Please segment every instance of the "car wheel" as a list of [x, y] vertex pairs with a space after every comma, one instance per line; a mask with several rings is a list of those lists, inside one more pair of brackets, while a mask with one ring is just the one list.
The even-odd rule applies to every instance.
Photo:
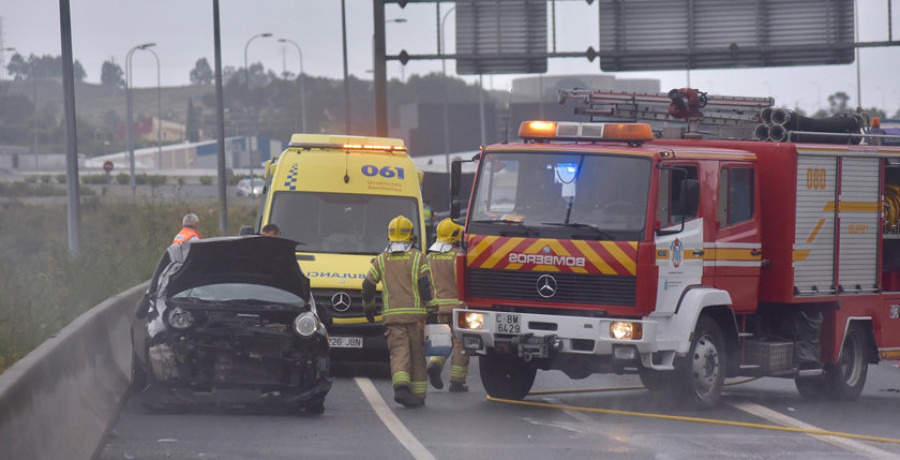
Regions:
[[862, 328], [853, 326], [847, 332], [837, 364], [825, 366], [825, 379], [828, 396], [838, 400], [853, 400], [858, 398], [861, 393], [866, 381], [868, 364], [865, 355], [867, 340]]
[[138, 361], [137, 357], [134, 353], [132, 354], [131, 371], [132, 388], [136, 391], [140, 391], [146, 388], [149, 382], [149, 380], [146, 371], [141, 366]]
[[518, 357], [489, 354], [479, 357], [479, 367], [482, 383], [488, 395], [492, 397], [501, 399], [520, 400], [528, 394], [533, 384], [536, 374], [536, 369], [530, 366]]
[[724, 341], [719, 326], [713, 319], [701, 316], [695, 328], [688, 357], [676, 358], [676, 383], [679, 387], [679, 392], [698, 409], [709, 409], [718, 404], [724, 383], [725, 361]]
[[305, 412], [312, 415], [319, 415], [323, 414], [325, 410], [324, 399], [322, 399], [309, 403], [305, 408]]

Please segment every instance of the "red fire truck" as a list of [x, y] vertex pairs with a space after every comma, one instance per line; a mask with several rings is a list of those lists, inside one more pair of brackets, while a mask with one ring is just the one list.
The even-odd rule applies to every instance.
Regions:
[[[559, 369], [575, 380], [596, 373], [636, 373], [649, 390], [668, 391], [705, 409], [718, 403], [726, 376], [772, 376], [792, 379], [804, 398], [856, 399], [864, 388], [868, 364], [900, 357], [900, 148], [875, 145], [864, 130], [833, 137], [838, 143], [803, 143], [792, 139], [832, 140], [827, 133], [804, 133], [788, 123], [788, 141], [711, 140], [687, 129], [679, 138], [663, 139], [647, 123], [523, 122], [519, 132], [522, 142], [487, 146], [477, 156], [478, 167], [466, 217], [464, 248], [458, 260], [459, 293], [467, 308], [454, 311], [454, 330], [469, 353], [479, 355], [481, 379], [489, 396], [519, 400], [529, 393], [537, 370]], [[458, 193], [460, 163], [453, 164], [451, 194]], [[450, 212], [459, 216], [458, 204]]]

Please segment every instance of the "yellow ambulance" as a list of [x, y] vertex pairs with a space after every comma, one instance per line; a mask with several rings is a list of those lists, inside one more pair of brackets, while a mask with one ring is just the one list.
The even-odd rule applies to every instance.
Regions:
[[380, 293], [376, 298], [376, 324], [367, 323], [362, 306], [361, 285], [375, 255], [383, 251], [388, 243], [387, 230], [390, 220], [402, 214], [413, 222], [418, 241], [423, 242], [423, 206], [420, 189], [420, 176], [401, 139], [323, 134], [294, 134], [287, 150], [266, 163], [265, 191], [258, 216], [257, 231], [270, 222], [280, 226], [283, 237], [299, 242], [296, 250], [299, 266], [309, 278], [318, 311], [332, 321], [329, 331], [332, 357], [347, 359], [388, 359], [382, 319]]

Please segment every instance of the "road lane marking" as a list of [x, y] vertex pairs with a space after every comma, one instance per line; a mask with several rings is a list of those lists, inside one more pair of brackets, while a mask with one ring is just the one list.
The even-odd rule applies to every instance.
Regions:
[[[733, 402], [729, 401], [728, 404], [737, 409], [758, 417], [783, 426], [815, 431], [826, 431], [821, 428], [817, 427], [763, 406], [754, 403], [746, 402]], [[807, 434], [810, 436], [854, 453], [864, 454], [879, 459], [896, 459], [898, 454], [887, 451], [850, 439], [840, 437], [816, 434]]]
[[371, 406], [383, 423], [400, 443], [406, 448], [415, 459], [428, 460], [436, 460], [436, 457], [430, 453], [426, 447], [410, 432], [390, 408], [375, 388], [370, 379], [362, 377], [355, 377], [354, 380]]

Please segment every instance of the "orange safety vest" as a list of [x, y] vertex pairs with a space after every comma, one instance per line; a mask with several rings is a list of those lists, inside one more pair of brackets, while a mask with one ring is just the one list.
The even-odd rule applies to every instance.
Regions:
[[191, 228], [187, 227], [183, 227], [181, 231], [177, 234], [173, 240], [172, 244], [179, 244], [185, 242], [194, 238], [201, 239], [200, 234], [195, 230]]

